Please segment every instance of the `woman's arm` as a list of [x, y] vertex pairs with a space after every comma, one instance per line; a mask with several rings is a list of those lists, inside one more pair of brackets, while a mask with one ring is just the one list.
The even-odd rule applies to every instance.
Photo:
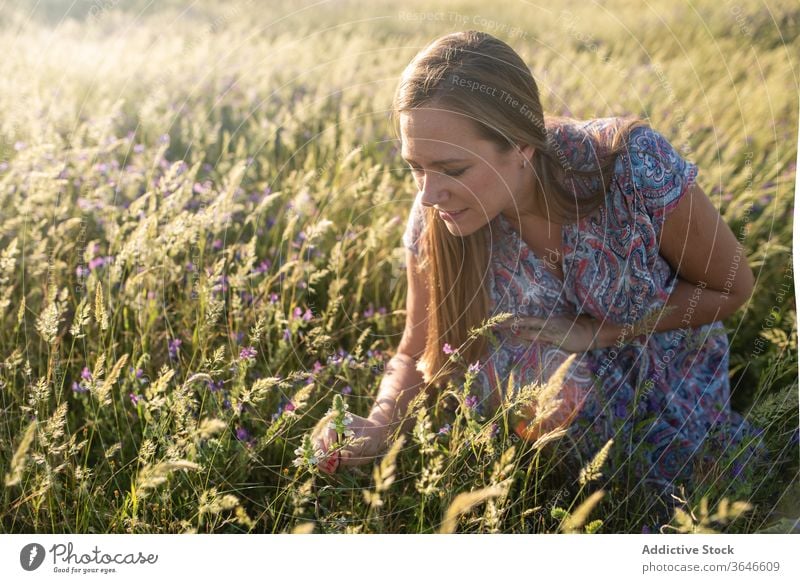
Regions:
[[[659, 252], [678, 274], [678, 280], [661, 316], [651, 330], [660, 331], [699, 326], [727, 318], [738, 310], [751, 296], [754, 284], [754, 277], [743, 248], [700, 186], [693, 183], [675, 207], [665, 218], [659, 243]], [[597, 349], [627, 342], [638, 332], [606, 321], [599, 328]]]
[[[387, 435], [391, 435], [398, 427], [408, 411], [409, 404], [420, 392], [425, 385], [422, 375], [416, 368], [416, 362], [412, 357], [398, 352], [389, 362], [385, 373], [382, 379], [376, 401], [368, 417], [383, 427]], [[401, 428], [400, 433], [405, 434], [410, 430], [414, 423], [414, 418], [408, 417]]]
[[[663, 315], [660, 315], [651, 330], [656, 332], [689, 327], [697, 327], [719, 320], [723, 320], [736, 312], [746, 299], [739, 299], [721, 291], [710, 289], [701, 282], [694, 284], [679, 277], [673, 291], [663, 309]], [[637, 329], [631, 330], [631, 326], [617, 325], [607, 320], [603, 322], [598, 322], [597, 342], [595, 348], [602, 348], [630, 343], [633, 338], [643, 333]]]

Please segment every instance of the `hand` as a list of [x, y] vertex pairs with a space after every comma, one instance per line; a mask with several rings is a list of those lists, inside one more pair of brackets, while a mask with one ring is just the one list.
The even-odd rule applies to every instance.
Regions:
[[[328, 455], [319, 463], [319, 467], [323, 472], [334, 474], [339, 466], [355, 466], [370, 463], [382, 450], [387, 436], [387, 432], [384, 426], [370, 419], [351, 414], [352, 422], [346, 427], [354, 433], [350, 439], [354, 442], [340, 449], [334, 447], [338, 442], [338, 436], [335, 430], [328, 425], [335, 413], [329, 413], [319, 421], [312, 433], [312, 440], [315, 449], [319, 449]], [[345, 442], [349, 439], [344, 437]]]
[[552, 316], [548, 318], [528, 317], [520, 317], [512, 318], [501, 324], [498, 327], [509, 331], [513, 338], [524, 340], [543, 342], [556, 345], [568, 352], [582, 352], [592, 349], [592, 345], [596, 332], [599, 328], [599, 322], [590, 316], [583, 314], [576, 317], [570, 316]]

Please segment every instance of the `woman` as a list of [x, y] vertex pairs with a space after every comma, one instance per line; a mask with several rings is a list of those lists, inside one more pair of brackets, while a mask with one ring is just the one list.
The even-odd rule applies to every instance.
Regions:
[[[501, 404], [512, 370], [514, 391], [533, 381], [545, 382], [568, 356], [576, 354], [564, 384], [561, 420], [567, 420], [567, 439], [581, 463], [589, 459], [612, 437], [611, 473], [618, 471], [621, 460], [631, 463], [639, 480], [665, 494], [697, 477], [703, 462], [745, 449], [740, 465], [756, 452], [753, 430], [729, 407], [728, 340], [722, 322], [751, 296], [754, 277], [731, 231], [695, 180], [698, 167], [682, 158], [664, 137], [641, 121], [611, 118], [580, 121], [543, 115], [536, 84], [524, 62], [508, 45], [486, 33], [472, 31], [449, 34], [434, 41], [416, 56], [401, 76], [393, 108], [402, 144], [402, 157], [411, 167], [418, 189], [403, 239], [408, 251], [409, 286], [408, 317], [404, 336], [382, 382], [378, 401], [367, 419], [355, 417], [350, 427], [361, 443], [330, 456], [321, 466], [324, 471], [371, 461], [421, 386], [438, 387], [477, 361], [481, 413], [490, 414]], [[468, 333], [492, 315], [505, 312], [514, 316], [489, 334], [470, 341]], [[337, 437], [324, 418], [314, 432], [318, 447], [327, 453]], [[459, 348], [459, 362], [446, 355], [447, 346]]]

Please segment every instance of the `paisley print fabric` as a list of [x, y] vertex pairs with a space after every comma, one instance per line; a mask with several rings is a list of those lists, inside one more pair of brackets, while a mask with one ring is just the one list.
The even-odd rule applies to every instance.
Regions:
[[[626, 344], [579, 353], [565, 382], [570, 390], [584, 391], [586, 398], [565, 439], [578, 465], [588, 462], [610, 437], [615, 440], [604, 473], [609, 479], [625, 471], [628, 487], [651, 487], [667, 500], [680, 484], [689, 490], [704, 478], [702, 469], [714, 460], [731, 471], [731, 481], [765, 455], [759, 432], [730, 408], [729, 343], [722, 321], [697, 327], [664, 331], [629, 339]], [[616, 158], [605, 205], [574, 223], [562, 225], [563, 284], [542, 262], [501, 214], [486, 225], [492, 270], [489, 286], [492, 315], [506, 311], [523, 316], [577, 315], [582, 313], [617, 325], [634, 324], [652, 310], [665, 305], [677, 281], [677, 273], [659, 253], [659, 241], [664, 220], [697, 177], [697, 166], [683, 158], [662, 135], [647, 126], [633, 129], [626, 148]], [[485, 414], [493, 386], [505, 393], [512, 370], [514, 391], [533, 381], [545, 382], [570, 354], [556, 346], [535, 342], [521, 344], [498, 330], [490, 337], [491, 348], [474, 383]], [[549, 136], [574, 167], [593, 168], [599, 149], [607, 146], [621, 119], [603, 118], [582, 122], [556, 122], [548, 127]], [[419, 237], [424, 221], [418, 193], [408, 219], [402, 243], [418, 255]], [[574, 179], [570, 183], [577, 197], [601, 188], [599, 180]], [[585, 130], [592, 125], [606, 141], [597, 145]]]

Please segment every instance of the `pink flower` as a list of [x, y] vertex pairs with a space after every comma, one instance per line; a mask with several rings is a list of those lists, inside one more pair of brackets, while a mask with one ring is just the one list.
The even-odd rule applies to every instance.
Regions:
[[444, 353], [449, 355], [453, 353], [454, 351], [448, 342], [443, 345], [443, 351]]

